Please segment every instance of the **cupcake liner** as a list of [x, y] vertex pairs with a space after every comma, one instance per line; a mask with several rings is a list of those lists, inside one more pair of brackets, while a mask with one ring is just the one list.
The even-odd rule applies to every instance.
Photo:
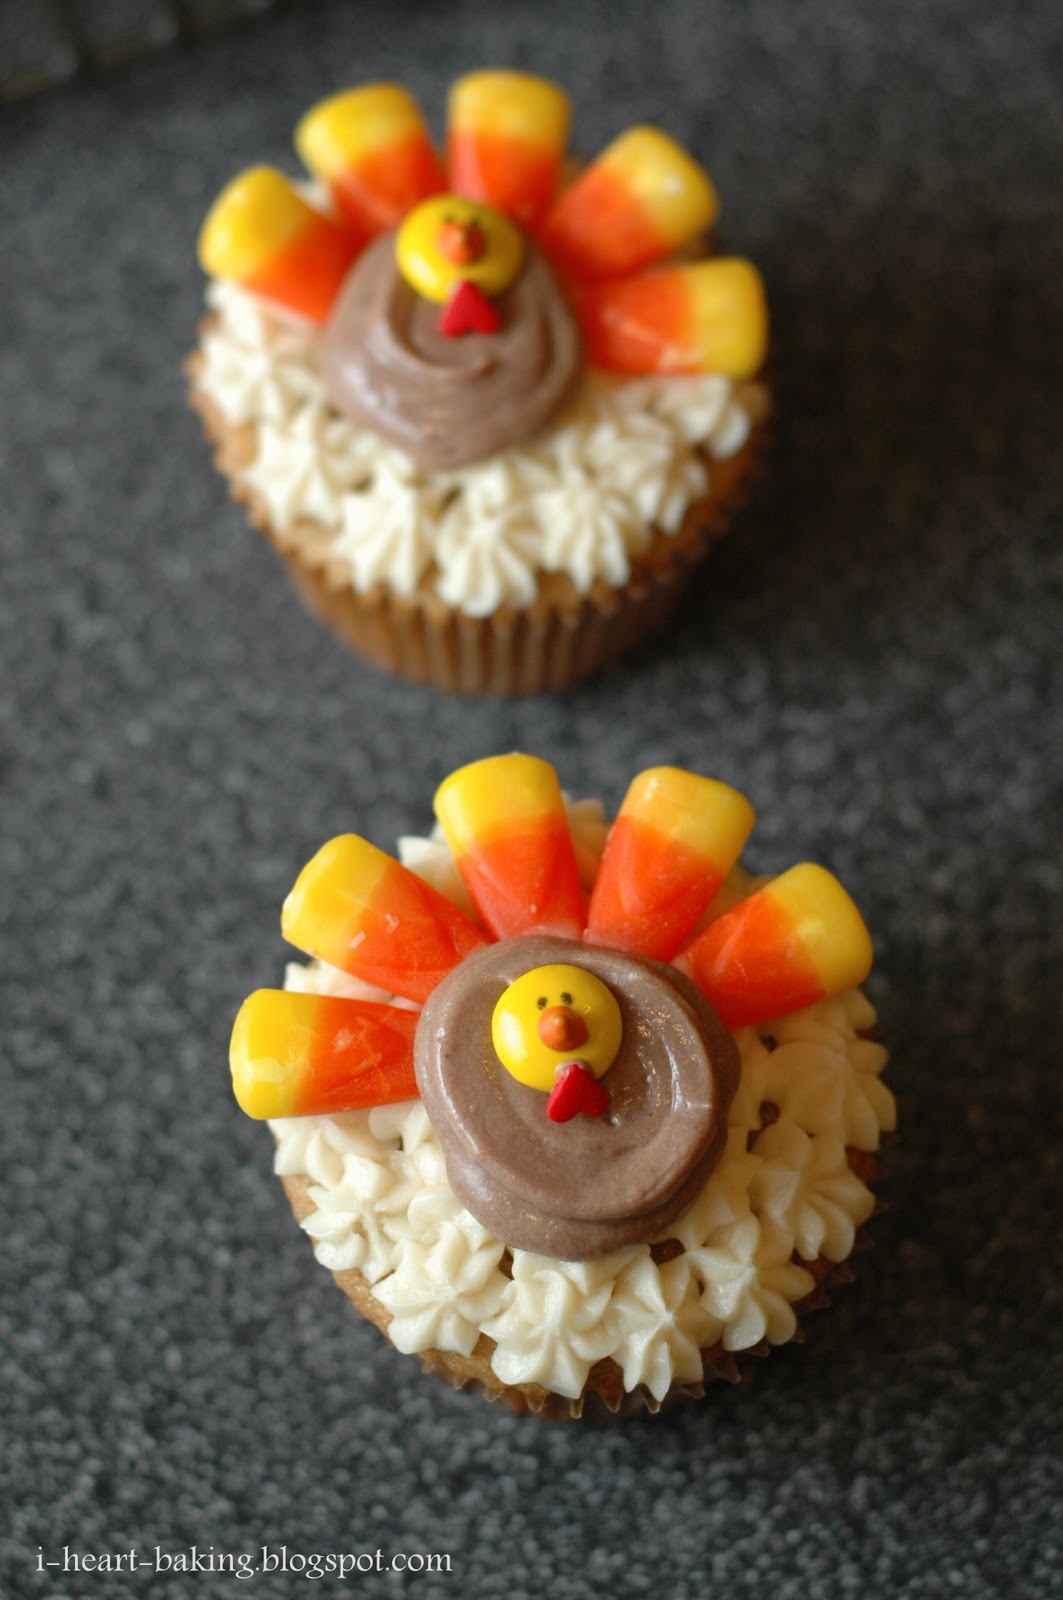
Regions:
[[[768, 1356], [773, 1347], [765, 1340], [738, 1352], [726, 1351], [720, 1343], [702, 1350], [703, 1370], [701, 1381], [675, 1382], [661, 1401], [643, 1386], [625, 1392], [621, 1366], [608, 1356], [591, 1367], [583, 1392], [573, 1400], [537, 1384], [506, 1385], [494, 1374], [490, 1362], [494, 1342], [482, 1334], [470, 1356], [430, 1348], [418, 1355], [422, 1370], [459, 1389], [482, 1395], [484, 1399], [502, 1404], [516, 1415], [535, 1415], [554, 1421], [621, 1419], [645, 1413], [652, 1415], [681, 1403], [704, 1398], [708, 1387], [717, 1382], [740, 1383], [747, 1362]], [[831, 1305], [831, 1291], [856, 1281], [849, 1257], [837, 1263], [821, 1256], [812, 1261], [795, 1259], [815, 1280], [814, 1288], [792, 1307], [799, 1320], [789, 1343], [804, 1342], [802, 1319]], [[357, 1268], [332, 1272], [335, 1281], [361, 1315], [387, 1337], [392, 1313], [376, 1298], [366, 1277]], [[318, 1208], [310, 1197], [311, 1180], [303, 1176], [284, 1176], [281, 1181], [295, 1217], [300, 1223]], [[847, 1153], [850, 1170], [868, 1186], [883, 1179], [883, 1169], [875, 1154], [850, 1148]], [[853, 1253], [869, 1248], [873, 1242], [864, 1227], [856, 1232]], [[876, 1197], [875, 1215], [886, 1208]], [[666, 1259], [668, 1240], [660, 1259]]]
[[400, 595], [381, 584], [361, 594], [352, 588], [347, 564], [331, 555], [333, 531], [304, 518], [285, 531], [275, 527], [260, 496], [241, 477], [256, 451], [256, 427], [230, 423], [197, 383], [203, 360], [197, 353], [188, 362], [192, 406], [200, 415], [233, 498], [245, 506], [250, 520], [284, 560], [292, 583], [314, 615], [355, 652], [377, 668], [411, 681], [470, 696], [512, 697], [561, 690], [588, 679], [659, 632], [687, 592], [712, 543], [723, 534], [754, 480], [768, 430], [758, 423], [741, 451], [726, 461], [708, 461], [713, 490], [691, 505], [677, 533], [657, 532], [646, 554], [634, 560], [628, 583], [616, 589], [598, 580], [582, 595], [565, 574], [540, 573], [537, 598], [526, 608], [503, 607], [487, 617], [471, 617], [439, 598], [430, 571], [412, 596]]

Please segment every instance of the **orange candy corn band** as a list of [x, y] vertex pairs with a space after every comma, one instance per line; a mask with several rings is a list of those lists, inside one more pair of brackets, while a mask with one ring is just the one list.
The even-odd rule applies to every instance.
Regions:
[[389, 992], [420, 1003], [459, 961], [488, 942], [478, 928], [447, 899], [391, 857], [355, 835], [343, 835], [327, 843], [304, 868], [283, 907], [281, 932], [298, 948]]
[[354, 999], [259, 989], [244, 1002], [234, 1025], [229, 1052], [235, 1096], [243, 1111], [255, 1118], [335, 1114], [418, 1097], [413, 1065], [413, 1044], [418, 1012]]
[[307, 205], [283, 175], [267, 167], [252, 168], [231, 182], [217, 199], [201, 229], [198, 253], [203, 270], [212, 276], [230, 279], [245, 289], [314, 322], [324, 322], [363, 241]]
[[370, 236], [396, 226], [411, 207], [445, 187], [444, 173], [415, 99], [397, 85], [378, 82], [342, 92], [319, 103], [303, 116], [295, 132], [295, 147], [309, 172], [328, 183], [338, 210], [359, 233]]
[[871, 967], [872, 944], [859, 912], [836, 878], [823, 868], [806, 863], [790, 869], [711, 924], [685, 951], [679, 959], [728, 1027], [758, 1024], [830, 997], [864, 981]]
[[639, 775], [633, 782], [608, 837], [591, 896], [585, 939], [591, 943], [611, 946], [648, 959], [667, 961], [683, 946], [742, 850], [754, 823], [754, 811], [743, 795], [726, 785], [676, 768], [653, 768]]
[[468, 74], [453, 85], [449, 99], [447, 161], [449, 183], [455, 192], [467, 198], [488, 202], [525, 227], [534, 227], [554, 197], [568, 134], [570, 114], [569, 101], [559, 88], [545, 80], [520, 72], [485, 71]]
[[700, 236], [717, 217], [717, 195], [706, 173], [680, 146], [654, 127], [633, 127], [614, 141], [560, 196], [543, 223], [539, 242], [560, 273], [575, 280], [620, 278], [660, 261]]
[[547, 762], [526, 755], [514, 754], [479, 761], [454, 772], [437, 790], [434, 809], [479, 917], [496, 939], [534, 932], [548, 932], [562, 937], [579, 938], [584, 925], [583, 894], [557, 774]]
[[659, 269], [613, 282], [580, 286], [574, 293], [574, 304], [585, 339], [588, 359], [597, 367], [624, 373], [675, 375], [714, 372], [735, 378], [749, 377], [762, 366], [767, 347], [768, 319], [762, 280], [754, 267], [742, 259], [721, 257], [672, 268]]

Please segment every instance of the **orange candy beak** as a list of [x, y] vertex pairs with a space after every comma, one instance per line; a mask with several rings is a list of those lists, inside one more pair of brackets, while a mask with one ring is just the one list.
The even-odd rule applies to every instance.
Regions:
[[210, 276], [232, 280], [247, 290], [315, 323], [325, 322], [340, 288], [364, 241], [310, 207], [282, 174], [268, 167], [256, 167], [240, 175], [224, 189], [209, 212], [199, 237], [199, 260], [204, 271]]
[[413, 1044], [418, 1012], [353, 999], [259, 989], [245, 1000], [234, 1025], [229, 1052], [235, 1097], [243, 1110], [255, 1119], [334, 1114], [417, 1097], [418, 1093], [413, 1066]]
[[583, 1018], [569, 1007], [562, 1005], [547, 1008], [540, 1014], [537, 1025], [537, 1034], [542, 1043], [549, 1049], [560, 1052], [571, 1052], [587, 1041], [589, 1035], [587, 1025]]
[[653, 127], [638, 125], [620, 136], [561, 194], [544, 221], [539, 238], [546, 253], [562, 276], [579, 281], [623, 277], [661, 260], [701, 235], [714, 221], [718, 212], [717, 195], [708, 175], [678, 144]]
[[444, 175], [417, 103], [406, 91], [394, 84], [376, 83], [339, 93], [314, 106], [301, 120], [295, 132], [295, 146], [308, 171], [328, 184], [338, 210], [359, 234], [367, 237], [397, 226], [408, 209], [445, 187]]
[[586, 938], [589, 943], [611, 946], [645, 958], [668, 962], [684, 944], [741, 852], [754, 824], [754, 811], [746, 799], [727, 785], [674, 767], [650, 768], [635, 779], [610, 830], [590, 900]]
[[391, 857], [355, 835], [343, 835], [327, 843], [304, 868], [283, 907], [281, 932], [298, 948], [387, 991], [422, 1003], [445, 975], [467, 955], [487, 944], [483, 934], [453, 904]]
[[579, 939], [584, 923], [583, 899], [571, 836], [556, 773], [549, 763], [527, 755], [513, 754], [479, 761], [456, 771], [438, 788], [434, 803], [436, 814], [480, 918], [497, 940], [537, 931]]
[[760, 275], [750, 263], [738, 258], [719, 257], [682, 266], [649, 271], [620, 281], [578, 286], [573, 299], [592, 366], [629, 374], [679, 375], [712, 372], [735, 378], [751, 377], [762, 366], [767, 348], [768, 324], [766, 300]]
[[761, 1023], [835, 995], [864, 981], [872, 963], [871, 939], [855, 905], [835, 877], [821, 867], [806, 863], [793, 867], [715, 921], [686, 950], [679, 960], [729, 1028]]
[[526, 73], [503, 71], [483, 71], [466, 75], [453, 85], [449, 99], [447, 164], [450, 187], [461, 196], [491, 204], [525, 227], [533, 227], [552, 200], [556, 188], [568, 134], [570, 111], [568, 99], [555, 85]]

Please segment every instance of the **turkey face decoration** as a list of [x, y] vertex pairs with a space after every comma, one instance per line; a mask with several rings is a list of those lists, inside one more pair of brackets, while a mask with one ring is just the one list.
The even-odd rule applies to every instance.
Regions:
[[395, 262], [404, 281], [423, 298], [442, 307], [438, 320], [439, 331], [446, 337], [459, 337], [467, 333], [495, 334], [502, 322], [495, 300], [513, 285], [524, 264], [525, 242], [520, 230], [498, 210], [451, 195], [441, 195], [422, 203], [408, 215], [395, 237]]
[[608, 834], [588, 895], [581, 882], [563, 796], [553, 766], [529, 755], [514, 754], [482, 760], [451, 775], [438, 790], [434, 806], [473, 915], [366, 841], [348, 834], [326, 844], [303, 870], [285, 904], [281, 929], [299, 949], [378, 988], [380, 1001], [261, 989], [247, 999], [232, 1031], [231, 1062], [236, 1099], [252, 1117], [281, 1117], [349, 1112], [420, 1095], [444, 1151], [449, 1184], [475, 1217], [511, 1246], [573, 1260], [599, 1256], [628, 1243], [653, 1240], [692, 1203], [722, 1153], [740, 1063], [732, 1029], [769, 1021], [863, 982], [871, 965], [871, 944], [858, 912], [837, 879], [820, 867], [802, 863], [717, 912], [715, 901], [753, 826], [753, 809], [734, 788], [676, 768], [655, 768], [636, 777]]
[[407, 451], [421, 468], [455, 469], [535, 436], [564, 405], [586, 365], [632, 375], [713, 372], [747, 378], [763, 364], [768, 320], [760, 275], [747, 261], [703, 253], [719, 205], [711, 180], [680, 146], [654, 127], [631, 127], [577, 173], [564, 162], [571, 114], [568, 99], [554, 83], [520, 72], [480, 71], [457, 80], [450, 93], [445, 154], [436, 153], [417, 102], [398, 85], [379, 82], [344, 91], [311, 108], [296, 128], [295, 147], [317, 185], [308, 196], [273, 168], [256, 167], [239, 176], [220, 195], [200, 232], [200, 262], [211, 276], [230, 279], [294, 316], [321, 325], [320, 360], [330, 401], [338, 410]]
[[523, 231], [498, 208], [446, 192], [423, 201], [408, 214], [397, 231], [372, 241], [349, 273], [322, 333], [319, 357], [328, 395], [336, 408], [400, 446], [424, 468], [453, 469], [496, 453], [541, 431], [563, 405], [584, 368], [582, 346], [574, 316], [548, 264]]
[[591, 1116], [603, 1115], [609, 1104], [609, 1092], [597, 1082], [614, 1062], [622, 1040], [622, 1024], [618, 1004], [610, 989], [590, 972], [576, 965], [557, 964], [529, 970], [507, 987], [495, 1007], [491, 1025], [492, 1042], [498, 1058], [514, 1078], [526, 1085], [548, 1091], [545, 1112], [552, 1121], [566, 1121], [581, 1111]]
[[[720, 1153], [740, 1064], [732, 1038], [691, 983], [679, 974], [616, 951], [539, 936], [504, 940], [463, 963], [435, 991], [424, 1007], [415, 1048], [416, 1076], [425, 1107], [444, 1148], [449, 1184], [472, 1212], [509, 1244], [569, 1259], [594, 1256], [658, 1233], [692, 1202]], [[555, 974], [563, 974], [575, 1004], [536, 1008]], [[548, 1037], [584, 1037], [570, 1049], [543, 1042], [535, 1017], [546, 1020]]]

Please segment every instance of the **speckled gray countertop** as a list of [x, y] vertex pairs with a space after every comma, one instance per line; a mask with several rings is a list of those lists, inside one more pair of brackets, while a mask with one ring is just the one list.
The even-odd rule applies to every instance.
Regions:
[[[13, 1597], [291, 1595], [299, 1579], [37, 1571], [63, 1551], [447, 1551], [451, 1577], [361, 1576], [362, 1593], [581, 1600], [604, 1594], [716, 1600], [900, 1600], [1059, 1595], [1063, 1356], [1060, 1332], [1061, 598], [1063, 311], [1059, 9], [1054, 5], [871, 4], [408, 4], [366, 0], [293, 12], [0, 111], [0, 534], [3, 551], [3, 1046], [0, 1591]], [[281, 973], [277, 909], [299, 866], [330, 834], [353, 827], [384, 845], [427, 824], [434, 784], [458, 762], [514, 746], [550, 755], [570, 790], [616, 801], [640, 766], [671, 760], [723, 776], [749, 793], [761, 815], [750, 864], [769, 871], [810, 856], [835, 867], [865, 910], [879, 949], [872, 989], [892, 1050], [904, 1137], [891, 1159], [890, 1205], [853, 1288], [793, 1346], [700, 1406], [620, 1427], [563, 1429], [511, 1418], [422, 1376], [355, 1315], [313, 1259], [270, 1172], [269, 1138], [234, 1109], [226, 1069], [227, 1030], [244, 993]], [[763, 264], [774, 307], [780, 378], [776, 453], [764, 485], [666, 641], [564, 699], [473, 705], [385, 681], [361, 667], [302, 613], [278, 564], [228, 501], [184, 398], [181, 371], [202, 301], [193, 240], [205, 206], [229, 174], [259, 158], [286, 163], [296, 116], [327, 89], [374, 76], [400, 76], [438, 117], [450, 77], [493, 60], [554, 74], [574, 92], [576, 144], [591, 151], [632, 120], [660, 119], [705, 157], [724, 198], [728, 243]]]

